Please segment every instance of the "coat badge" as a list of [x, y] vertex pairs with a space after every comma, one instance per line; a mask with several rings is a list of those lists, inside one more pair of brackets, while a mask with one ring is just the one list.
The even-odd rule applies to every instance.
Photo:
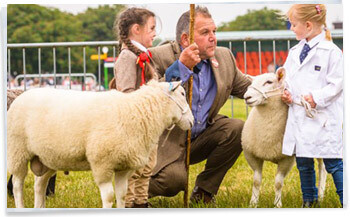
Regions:
[[216, 59], [212, 59], [211, 61], [214, 67], [217, 68], [218, 68], [219, 64], [217, 60]]
[[321, 70], [321, 66], [315, 65], [314, 69], [316, 70], [314, 71], [320, 71]]

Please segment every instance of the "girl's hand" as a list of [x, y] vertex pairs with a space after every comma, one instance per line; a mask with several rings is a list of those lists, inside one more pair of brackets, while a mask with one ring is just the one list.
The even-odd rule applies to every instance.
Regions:
[[284, 90], [284, 91], [281, 98], [283, 102], [285, 102], [287, 104], [291, 104], [293, 102], [292, 97], [289, 91], [288, 90]]
[[316, 103], [315, 103], [312, 95], [310, 94], [305, 96], [304, 97], [305, 101], [306, 101], [310, 104], [311, 108], [315, 108], [316, 107]]

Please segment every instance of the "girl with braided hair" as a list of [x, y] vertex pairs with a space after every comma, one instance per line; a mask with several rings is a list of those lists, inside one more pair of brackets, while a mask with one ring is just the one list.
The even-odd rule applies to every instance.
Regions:
[[[318, 192], [315, 184], [316, 180], [314, 166], [314, 158], [323, 158], [327, 172], [331, 174], [342, 206], [343, 204], [343, 146], [342, 135], [343, 113], [343, 57], [342, 52], [331, 40], [330, 32], [326, 27], [326, 7], [322, 4], [295, 4], [290, 9], [287, 14], [289, 20], [291, 24], [291, 30], [296, 34], [296, 39], [300, 41], [297, 45], [291, 48], [284, 66], [287, 72], [285, 81], [287, 88], [282, 96], [282, 100], [289, 105], [289, 110], [282, 151], [286, 155], [296, 155], [296, 161], [299, 172], [303, 199], [303, 207], [318, 207]], [[307, 105], [305, 108], [299, 103]], [[311, 113], [306, 111], [311, 110]]]
[[147, 9], [133, 7], [128, 9], [121, 13], [119, 17], [116, 19], [114, 27], [119, 39], [120, 49], [120, 54], [115, 64], [114, 71], [116, 89], [125, 92], [130, 92], [137, 89], [151, 79], [158, 79], [158, 77], [150, 63], [152, 56], [150, 52], [146, 49], [152, 46], [152, 43], [155, 36], [155, 26], [156, 28], [155, 14]]
[[[131, 92], [139, 88], [150, 80], [154, 79], [158, 80], [158, 76], [150, 64], [152, 56], [150, 52], [146, 49], [152, 46], [153, 40], [156, 34], [155, 32], [156, 22], [154, 13], [146, 9], [133, 7], [134, 8], [128, 8], [117, 17], [114, 26], [119, 39], [120, 49], [120, 53], [114, 67], [114, 77], [115, 87], [118, 91], [127, 92]], [[127, 208], [146, 208], [149, 206], [148, 199], [148, 192], [149, 182], [152, 170], [156, 163], [157, 147], [151, 151], [148, 164], [143, 168], [136, 171], [128, 181], [128, 187], [127, 194], [125, 199]]]

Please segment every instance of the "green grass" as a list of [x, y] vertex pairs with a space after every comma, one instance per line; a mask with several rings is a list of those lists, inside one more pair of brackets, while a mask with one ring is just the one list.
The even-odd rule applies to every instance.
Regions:
[[[46, 198], [46, 208], [91, 208], [102, 207], [99, 190], [93, 180], [91, 172], [70, 172], [68, 176], [64, 175], [63, 172], [58, 172], [56, 183], [56, 192], [54, 196]], [[201, 208], [209, 207], [226, 208], [247, 208], [250, 200], [253, 176], [253, 172], [248, 165], [242, 153], [234, 165], [227, 173], [222, 183], [219, 191], [216, 197], [216, 206], [207, 206], [203, 204], [199, 204], [194, 207]], [[302, 201], [299, 176], [295, 165], [284, 181], [282, 196], [283, 207], [290, 208], [297, 208], [301, 207]], [[269, 162], [265, 162], [263, 172], [263, 178], [261, 188], [260, 200], [258, 206], [262, 208], [272, 208], [274, 200], [274, 177], [277, 166]], [[173, 197], [156, 197], [149, 200], [154, 208], [183, 208], [183, 192], [180, 193]], [[338, 196], [335, 189], [331, 175], [327, 174], [327, 179], [325, 195], [324, 200], [320, 204], [322, 208], [335, 208], [340, 207]], [[25, 181], [24, 192], [24, 198], [25, 206], [30, 208], [34, 206], [34, 193], [33, 189], [34, 181], [34, 176], [30, 171]], [[244, 120], [246, 119], [246, 108], [243, 100], [234, 99], [234, 117]], [[196, 176], [204, 169], [205, 161], [190, 167], [189, 194], [193, 188]], [[229, 100], [219, 112], [231, 117], [231, 101]], [[7, 196], [7, 208], [14, 208], [14, 201], [12, 197]]]

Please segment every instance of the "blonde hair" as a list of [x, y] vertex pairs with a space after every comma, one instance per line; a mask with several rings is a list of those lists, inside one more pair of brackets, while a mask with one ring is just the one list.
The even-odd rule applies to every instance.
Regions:
[[309, 21], [325, 27], [326, 35], [326, 39], [330, 41], [332, 40], [330, 31], [327, 27], [326, 20], [326, 11], [327, 13], [326, 6], [323, 4], [295, 4], [288, 10], [287, 15], [289, 19], [292, 15], [298, 20], [306, 22]]

